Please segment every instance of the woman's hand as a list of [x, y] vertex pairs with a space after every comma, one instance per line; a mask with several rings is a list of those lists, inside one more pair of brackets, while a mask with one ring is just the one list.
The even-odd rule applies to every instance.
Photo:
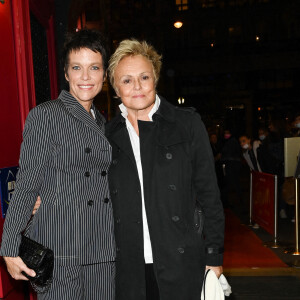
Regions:
[[210, 269], [214, 271], [218, 279], [220, 277], [223, 272], [223, 267], [221, 266], [206, 266], [206, 270]]
[[35, 214], [39, 208], [41, 204], [41, 199], [39, 195], [37, 198], [37, 200], [33, 209], [32, 214], [32, 215], [36, 215]]
[[34, 270], [28, 268], [20, 257], [19, 256], [17, 257], [3, 257], [5, 262], [7, 266], [7, 269], [11, 276], [16, 280], [29, 280], [22, 274], [22, 270], [23, 271], [29, 275], [29, 276], [34, 277], [36, 276], [36, 272], [35, 274]]

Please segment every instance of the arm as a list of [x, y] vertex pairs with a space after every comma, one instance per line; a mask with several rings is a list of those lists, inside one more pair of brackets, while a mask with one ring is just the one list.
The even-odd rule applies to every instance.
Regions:
[[19, 247], [21, 239], [21, 233], [25, 228], [31, 216], [43, 179], [46, 166], [51, 154], [51, 141], [49, 121], [46, 111], [39, 107], [35, 107], [29, 114], [26, 121], [24, 130], [19, 163], [20, 169], [18, 173], [15, 192], [10, 202], [5, 221], [3, 231], [1, 248], [0, 253], [3, 256], [9, 271], [14, 278], [19, 279], [24, 279], [24, 276], [20, 274], [22, 270], [30, 275], [32, 274], [19, 257], [18, 258]]
[[203, 123], [199, 115], [195, 113], [192, 117], [191, 132], [191, 143], [193, 166], [193, 184], [196, 190], [197, 200], [201, 207], [203, 208], [205, 216], [204, 233], [205, 237], [206, 259], [207, 268], [210, 268], [214, 270], [218, 276], [222, 273], [223, 254], [224, 240], [224, 218], [223, 207], [221, 201], [215, 172], [214, 161], [207, 133]]

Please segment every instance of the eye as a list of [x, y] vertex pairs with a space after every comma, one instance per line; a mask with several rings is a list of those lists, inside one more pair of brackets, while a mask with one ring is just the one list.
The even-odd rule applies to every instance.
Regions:
[[144, 75], [140, 78], [144, 81], [145, 81], [151, 78], [150, 77], [149, 75]]
[[72, 69], [75, 70], [80, 70], [80, 67], [78, 66], [73, 66]]
[[124, 84], [130, 84], [131, 83], [131, 79], [125, 79], [121, 82]]
[[91, 69], [94, 70], [98, 70], [101, 69], [97, 66], [92, 66]]

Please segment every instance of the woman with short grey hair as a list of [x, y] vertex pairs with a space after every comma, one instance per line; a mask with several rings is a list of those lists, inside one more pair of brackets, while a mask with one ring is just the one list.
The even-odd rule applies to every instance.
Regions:
[[224, 229], [224, 216], [214, 168], [214, 160], [206, 131], [199, 115], [191, 108], [179, 108], [172, 105], [156, 93], [156, 89], [161, 65], [161, 57], [151, 45], [144, 41], [123, 40], [110, 59], [109, 76], [116, 93], [122, 102], [120, 106], [121, 113], [106, 126], [106, 135], [112, 146], [112, 164], [109, 170], [109, 184], [112, 198], [115, 226], [115, 235], [117, 247], [116, 272], [116, 299], [124, 300], [200, 300], [201, 291], [205, 268], [211, 268], [219, 277], [222, 272]]

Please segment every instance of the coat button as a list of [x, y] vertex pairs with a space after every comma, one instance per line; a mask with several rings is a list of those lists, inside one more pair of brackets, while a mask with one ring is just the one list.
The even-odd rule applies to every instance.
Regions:
[[116, 223], [119, 224], [121, 223], [121, 221], [119, 217], [117, 220], [116, 218]]
[[106, 171], [102, 171], [101, 174], [101, 176], [106, 176], [107, 174], [107, 172]]
[[174, 185], [169, 185], [169, 189], [172, 191], [175, 191], [176, 190], [176, 186]]
[[90, 172], [86, 171], [84, 174], [85, 177], [90, 177]]
[[114, 159], [112, 162], [113, 165], [116, 165], [118, 161], [116, 160], [118, 159]]
[[172, 154], [170, 153], [166, 153], [166, 158], [169, 160], [173, 159], [172, 158]]
[[177, 216], [173, 216], [172, 219], [174, 222], [177, 222], [181, 219]]
[[177, 249], [180, 254], [183, 254], [185, 252], [184, 249], [185, 248], [180, 247]]
[[89, 206], [91, 206], [95, 203], [94, 202], [93, 200], [89, 200], [88, 203]]
[[87, 154], [91, 153], [91, 148], [87, 148], [89, 147], [85, 148], [85, 153], [87, 153]]
[[119, 190], [115, 189], [111, 192], [115, 195], [119, 192], [117, 191]]
[[118, 246], [116, 249], [117, 252], [120, 252], [120, 248]]
[[103, 202], [105, 203], [109, 203], [109, 198], [104, 198]]

